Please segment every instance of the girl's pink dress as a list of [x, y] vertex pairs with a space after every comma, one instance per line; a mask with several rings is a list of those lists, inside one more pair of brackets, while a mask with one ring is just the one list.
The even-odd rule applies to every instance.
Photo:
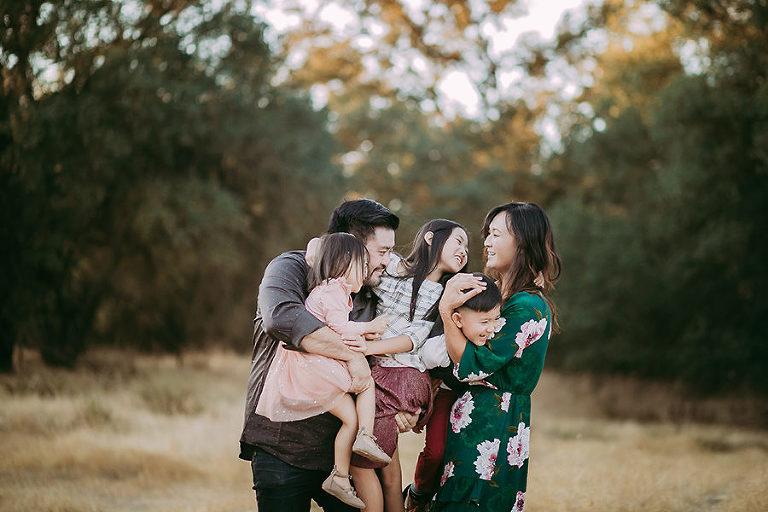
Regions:
[[[296, 421], [321, 414], [331, 409], [341, 397], [347, 393], [351, 384], [351, 378], [345, 364], [338, 360], [319, 355], [285, 349], [281, 343], [270, 366], [256, 410], [258, 414], [265, 416], [272, 421]], [[345, 339], [355, 338], [364, 334], [364, 323], [349, 321], [348, 317], [352, 307], [352, 302], [349, 289], [343, 278], [327, 280], [313, 289], [305, 301], [306, 309]]]

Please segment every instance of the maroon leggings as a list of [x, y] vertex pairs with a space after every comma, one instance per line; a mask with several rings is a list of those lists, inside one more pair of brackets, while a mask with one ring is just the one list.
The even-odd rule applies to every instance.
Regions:
[[443, 460], [448, 430], [450, 414], [453, 404], [459, 395], [453, 391], [439, 388], [434, 399], [432, 414], [426, 425], [425, 446], [418, 458], [414, 476], [414, 486], [418, 492], [433, 495], [437, 490], [443, 464]]

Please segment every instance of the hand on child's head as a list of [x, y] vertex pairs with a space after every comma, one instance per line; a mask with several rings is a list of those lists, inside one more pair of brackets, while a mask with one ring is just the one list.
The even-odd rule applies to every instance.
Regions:
[[307, 245], [306, 250], [305, 259], [307, 263], [311, 268], [316, 258], [317, 254], [319, 250], [320, 242], [320, 238], [316, 237], [310, 240]]

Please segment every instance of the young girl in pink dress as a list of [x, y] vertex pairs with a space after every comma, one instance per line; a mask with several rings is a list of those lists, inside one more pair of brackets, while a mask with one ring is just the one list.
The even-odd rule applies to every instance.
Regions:
[[[364, 503], [357, 496], [350, 483], [349, 468], [352, 452], [378, 463], [390, 463], [390, 457], [376, 444], [373, 432], [375, 409], [375, 389], [372, 383], [354, 399], [348, 393], [351, 383], [351, 377], [346, 367], [341, 361], [323, 356], [285, 349], [281, 344], [269, 369], [256, 412], [274, 421], [295, 421], [329, 412], [341, 420], [342, 425], [335, 439], [334, 454], [334, 469], [322, 485], [323, 489], [350, 506], [364, 509]], [[381, 316], [369, 322], [355, 322], [347, 320], [353, 304], [350, 295], [359, 291], [367, 274], [367, 251], [364, 245], [352, 235], [345, 233], [336, 233], [322, 236], [309, 276], [310, 293], [305, 302], [306, 309], [347, 340], [382, 331], [386, 326], [386, 318]]]

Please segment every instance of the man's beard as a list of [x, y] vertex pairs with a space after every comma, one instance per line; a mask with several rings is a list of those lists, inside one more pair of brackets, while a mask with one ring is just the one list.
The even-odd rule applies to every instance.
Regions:
[[381, 266], [373, 271], [366, 279], [364, 282], [364, 284], [370, 287], [374, 287], [378, 285], [381, 281], [383, 273], [385, 267]]

